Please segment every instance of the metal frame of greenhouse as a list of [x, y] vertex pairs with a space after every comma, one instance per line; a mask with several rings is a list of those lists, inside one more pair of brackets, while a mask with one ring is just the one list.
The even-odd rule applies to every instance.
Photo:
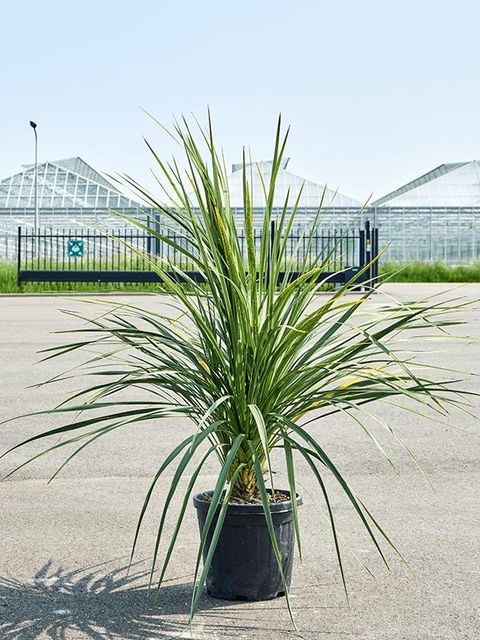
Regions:
[[[315, 220], [317, 203], [324, 202], [316, 232], [321, 234], [351, 227], [362, 227], [367, 220], [379, 231], [379, 249], [386, 247], [381, 259], [385, 261], [406, 262], [416, 261], [429, 262], [441, 261], [450, 265], [468, 264], [480, 260], [480, 161], [442, 165], [364, 207], [356, 200], [296, 175], [287, 169], [287, 158], [277, 176], [277, 188], [274, 204], [279, 215], [287, 195], [292, 203], [298, 199], [296, 228], [311, 223]], [[93, 229], [97, 230], [132, 229], [131, 225], [114, 212], [143, 220], [154, 219], [153, 225], [161, 224], [162, 216], [123, 195], [116, 186], [79, 157], [38, 164], [39, 208], [41, 229]], [[26, 231], [34, 228], [34, 167], [26, 164], [21, 171], [0, 181], [0, 260], [16, 261], [18, 252], [18, 225]], [[254, 222], [258, 229], [262, 226], [264, 198], [263, 188], [271, 178], [271, 162], [252, 163], [251, 190], [254, 203]], [[230, 201], [240, 230], [243, 222], [243, 164], [236, 164], [229, 176]]]
[[[469, 264], [480, 260], [480, 207], [368, 207], [362, 210], [349, 207], [329, 207], [324, 209], [318, 223], [318, 231], [344, 229], [350, 226], [363, 226], [367, 219], [379, 232], [379, 246], [386, 249], [382, 256], [382, 261], [408, 262], [412, 261], [429, 262], [441, 261], [450, 265]], [[101, 211], [90, 209], [46, 209], [39, 211], [43, 228], [73, 228], [118, 229], [131, 227], [108, 210]], [[26, 229], [33, 228], [33, 209], [20, 209], [0, 210], [0, 260], [15, 261], [18, 249], [17, 230], [19, 225]], [[120, 210], [125, 215], [140, 217], [144, 220], [155, 215], [152, 209], [129, 209]], [[302, 209], [298, 214], [298, 227], [312, 222], [316, 213], [315, 209]], [[261, 209], [255, 209], [256, 225], [260, 225]], [[242, 215], [241, 210], [236, 210], [237, 222], [241, 228]]]

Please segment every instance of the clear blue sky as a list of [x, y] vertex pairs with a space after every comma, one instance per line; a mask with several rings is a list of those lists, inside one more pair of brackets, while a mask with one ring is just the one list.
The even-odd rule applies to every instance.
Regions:
[[86, 0], [2, 2], [1, 21], [0, 177], [5, 177], [33, 158], [33, 137], [27, 121], [38, 121], [41, 160], [79, 155], [98, 169], [129, 172], [149, 185], [148, 168], [152, 164], [140, 136], [145, 135], [168, 157], [173, 147], [141, 110], [145, 108], [167, 125], [180, 111], [204, 116], [207, 103], [213, 111], [218, 141], [222, 143], [229, 162], [239, 161], [243, 144], [251, 145], [255, 159], [269, 159], [276, 116], [280, 111], [293, 128], [289, 149], [292, 171], [363, 200], [372, 190], [377, 197], [439, 164], [480, 158], [480, 82], [479, 47], [480, 3], [476, 0], [406, 0], [402, 2], [342, 0], [176, 0], [136, 1]]

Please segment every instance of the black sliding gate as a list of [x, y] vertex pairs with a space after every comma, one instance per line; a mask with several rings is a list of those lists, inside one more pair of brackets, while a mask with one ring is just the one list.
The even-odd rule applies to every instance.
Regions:
[[[86, 229], [42, 230], [39, 234], [18, 227], [18, 283], [35, 282], [155, 283], [161, 281], [153, 267], [156, 260], [163, 258], [197, 282], [204, 282], [204, 276], [187, 262], [184, 256], [169, 244], [152, 235], [136, 229], [126, 229], [110, 231], [103, 233]], [[349, 229], [320, 230], [309, 240], [301, 229], [292, 231], [288, 236], [286, 244], [285, 269], [279, 276], [280, 281], [285, 278], [288, 263], [307, 254], [312, 262], [320, 255], [320, 261], [328, 258], [328, 269], [318, 276], [319, 281], [328, 278], [331, 283], [346, 283], [378, 254], [378, 230], [366, 222], [364, 228]], [[376, 261], [358, 279], [356, 284], [376, 281], [379, 272]], [[192, 250], [190, 243], [169, 230], [169, 239]], [[242, 250], [246, 253], [246, 244], [243, 231], [239, 229], [239, 240]], [[255, 246], [260, 249], [261, 229], [255, 229]], [[290, 267], [288, 276], [291, 280], [301, 274]], [[173, 271], [168, 274], [177, 280], [182, 281], [181, 275]], [[270, 233], [270, 242], [274, 238], [275, 228], [272, 222]]]

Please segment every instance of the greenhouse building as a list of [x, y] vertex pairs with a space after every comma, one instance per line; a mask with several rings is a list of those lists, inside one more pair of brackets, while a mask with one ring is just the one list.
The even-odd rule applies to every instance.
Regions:
[[[362, 227], [367, 220], [379, 230], [379, 245], [387, 247], [382, 259], [396, 261], [443, 261], [450, 264], [459, 264], [480, 260], [480, 161], [443, 164], [375, 201], [367, 204], [292, 173], [288, 168], [289, 162], [286, 158], [278, 174], [274, 205], [277, 213], [281, 213], [288, 195], [289, 208], [297, 202], [296, 229], [313, 221], [321, 204], [322, 210], [317, 224], [323, 230], [336, 231], [350, 227]], [[55, 230], [94, 226], [106, 230], [122, 228], [125, 224], [113, 211], [119, 211], [128, 215], [146, 217], [153, 211], [126, 196], [110, 181], [79, 157], [39, 164], [37, 194], [41, 227]], [[27, 164], [19, 173], [0, 181], [0, 259], [15, 259], [18, 226], [32, 230], [34, 222], [35, 189], [34, 185], [35, 167]], [[253, 202], [255, 224], [259, 228], [265, 201], [264, 186], [270, 183], [272, 162], [262, 161], [247, 166]], [[243, 217], [243, 166], [235, 163], [229, 176], [230, 204], [241, 228]]]
[[[64, 229], [91, 225], [109, 229], [124, 226], [124, 222], [113, 214], [112, 209], [130, 215], [138, 215], [139, 209], [143, 209], [142, 205], [126, 197], [111, 183], [79, 157], [75, 157], [62, 160], [38, 164], [37, 195], [41, 228]], [[34, 226], [35, 186], [35, 165], [25, 165], [21, 172], [0, 181], [0, 259], [15, 257], [17, 232], [18, 226], [32, 230]]]
[[422, 261], [443, 261], [450, 264], [461, 264], [480, 260], [480, 162], [475, 160], [469, 162], [444, 164], [375, 201], [368, 209], [371, 220], [379, 227], [380, 243], [389, 247], [385, 255], [389, 259], [403, 262], [415, 260]]

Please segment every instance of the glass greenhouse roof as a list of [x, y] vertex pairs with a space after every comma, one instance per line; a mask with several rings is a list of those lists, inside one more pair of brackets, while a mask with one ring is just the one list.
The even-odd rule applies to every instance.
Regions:
[[475, 160], [469, 162], [444, 164], [375, 201], [371, 206], [415, 207], [475, 207], [480, 205], [480, 161]]
[[[38, 165], [38, 205], [40, 209], [51, 208], [89, 208], [93, 209], [118, 208], [127, 208], [141, 206], [123, 195], [101, 175], [79, 157], [75, 157], [53, 162], [46, 162]], [[33, 208], [35, 204], [35, 195], [34, 184], [35, 170], [34, 165], [26, 165], [21, 172], [0, 181], [0, 208]]]
[[[289, 191], [289, 205], [293, 206], [303, 186], [299, 202], [299, 209], [318, 209], [325, 189], [323, 207], [362, 207], [361, 202], [318, 184], [300, 177], [286, 170], [289, 159], [286, 159], [278, 174], [276, 191], [273, 206], [280, 208], [284, 207], [286, 196]], [[259, 208], [265, 206], [265, 199], [262, 179], [267, 188], [270, 182], [272, 165], [272, 161], [261, 161], [247, 166], [247, 174], [254, 207]], [[243, 208], [243, 164], [235, 164], [228, 179], [230, 194], [230, 204], [232, 208]]]

